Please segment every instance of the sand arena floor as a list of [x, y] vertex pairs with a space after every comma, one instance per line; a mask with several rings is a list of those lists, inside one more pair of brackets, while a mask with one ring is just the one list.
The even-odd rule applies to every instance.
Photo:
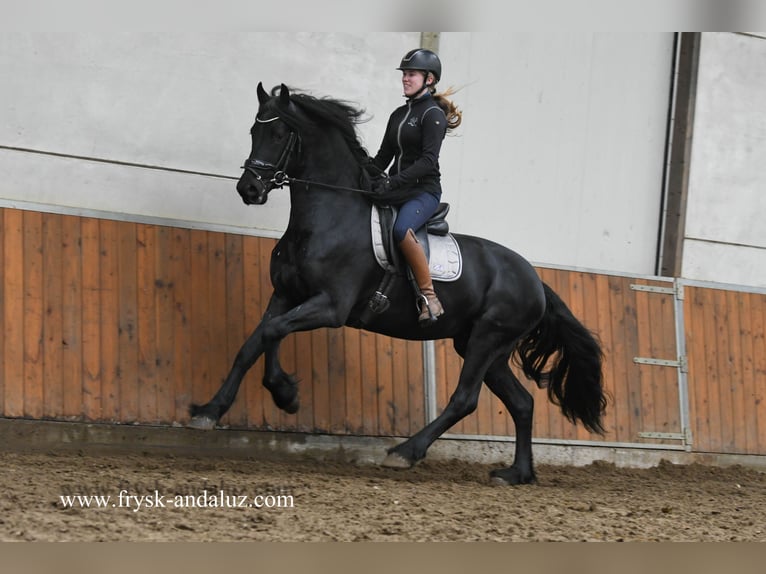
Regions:
[[602, 462], [583, 467], [538, 466], [538, 485], [500, 488], [488, 484], [489, 466], [456, 462], [425, 462], [409, 471], [288, 457], [266, 461], [153, 454], [111, 455], [1, 452], [0, 541], [228, 541], [232, 540], [287, 541], [766, 541], [766, 474], [740, 467], [721, 468], [663, 463], [651, 469], [624, 469]]

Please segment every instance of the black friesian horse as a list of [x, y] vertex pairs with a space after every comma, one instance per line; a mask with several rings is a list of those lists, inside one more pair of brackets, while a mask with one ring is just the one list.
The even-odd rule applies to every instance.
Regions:
[[[363, 166], [369, 159], [355, 131], [361, 112], [345, 102], [290, 92], [284, 85], [269, 94], [258, 84], [259, 109], [252, 130], [252, 149], [236, 188], [246, 205], [266, 203], [270, 190], [289, 184], [291, 204], [288, 228], [272, 252], [271, 277], [274, 291], [260, 324], [242, 346], [224, 383], [208, 404], [191, 406], [191, 427], [213, 428], [233, 402], [244, 374], [265, 353], [264, 386], [270, 391], [276, 405], [290, 414], [298, 410], [298, 382], [281, 368], [278, 357], [279, 343], [290, 333], [326, 327], [362, 327], [360, 319], [384, 274], [373, 256], [370, 227], [371, 194], [357, 188], [370, 186]], [[464, 259], [462, 275], [457, 281], [437, 284], [438, 294], [447, 312], [435, 323], [423, 329], [418, 323], [411, 287], [405, 278], [397, 279], [389, 294], [390, 308], [362, 326], [367, 330], [402, 339], [418, 340], [450, 338], [464, 362], [457, 386], [442, 414], [409, 439], [389, 450], [384, 466], [408, 468], [424, 458], [430, 445], [451, 426], [475, 410], [483, 381], [506, 406], [516, 426], [515, 459], [512, 466], [492, 471], [492, 482], [505, 485], [535, 482], [532, 454], [533, 398], [508, 366], [513, 358], [528, 378], [547, 388], [548, 396], [572, 423], [581, 422], [590, 432], [603, 433], [602, 419], [606, 404], [602, 381], [602, 351], [595, 337], [575, 318], [559, 297], [540, 280], [533, 267], [520, 255], [496, 243], [470, 236], [456, 235]]]

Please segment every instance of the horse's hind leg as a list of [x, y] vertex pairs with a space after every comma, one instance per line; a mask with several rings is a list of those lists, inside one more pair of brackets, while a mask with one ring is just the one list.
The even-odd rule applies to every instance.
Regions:
[[501, 400], [512, 416], [516, 428], [515, 455], [512, 466], [492, 471], [490, 475], [493, 484], [522, 484], [533, 483], [537, 480], [533, 469], [532, 452], [532, 425], [534, 400], [531, 394], [525, 389], [508, 364], [508, 356], [496, 360], [487, 371], [485, 382], [491, 391]]
[[499, 356], [508, 356], [510, 352], [509, 338], [505, 333], [488, 330], [476, 325], [466, 347], [465, 360], [460, 375], [458, 384], [447, 405], [441, 414], [424, 428], [403, 443], [389, 450], [388, 456], [383, 462], [384, 466], [395, 468], [409, 468], [426, 456], [427, 450], [434, 441], [456, 423], [475, 410], [477, 406], [482, 381], [490, 365]]

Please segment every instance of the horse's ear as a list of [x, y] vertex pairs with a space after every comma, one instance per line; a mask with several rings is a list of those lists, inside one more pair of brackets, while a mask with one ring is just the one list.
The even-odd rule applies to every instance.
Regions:
[[285, 84], [281, 84], [280, 92], [279, 96], [281, 104], [286, 107], [290, 104], [290, 97], [289, 90]]
[[259, 103], [262, 104], [266, 103], [269, 99], [269, 95], [268, 94], [263, 87], [262, 82], [259, 82], [258, 86], [257, 87], [257, 92]]

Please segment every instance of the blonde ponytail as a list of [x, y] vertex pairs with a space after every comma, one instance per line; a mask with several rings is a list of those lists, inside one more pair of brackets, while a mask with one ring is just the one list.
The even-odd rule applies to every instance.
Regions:
[[451, 131], [457, 128], [462, 122], [462, 111], [448, 98], [457, 91], [451, 87], [450, 87], [443, 92], [435, 93], [435, 88], [432, 88], [432, 94], [437, 103], [444, 112], [447, 118], [447, 132]]

